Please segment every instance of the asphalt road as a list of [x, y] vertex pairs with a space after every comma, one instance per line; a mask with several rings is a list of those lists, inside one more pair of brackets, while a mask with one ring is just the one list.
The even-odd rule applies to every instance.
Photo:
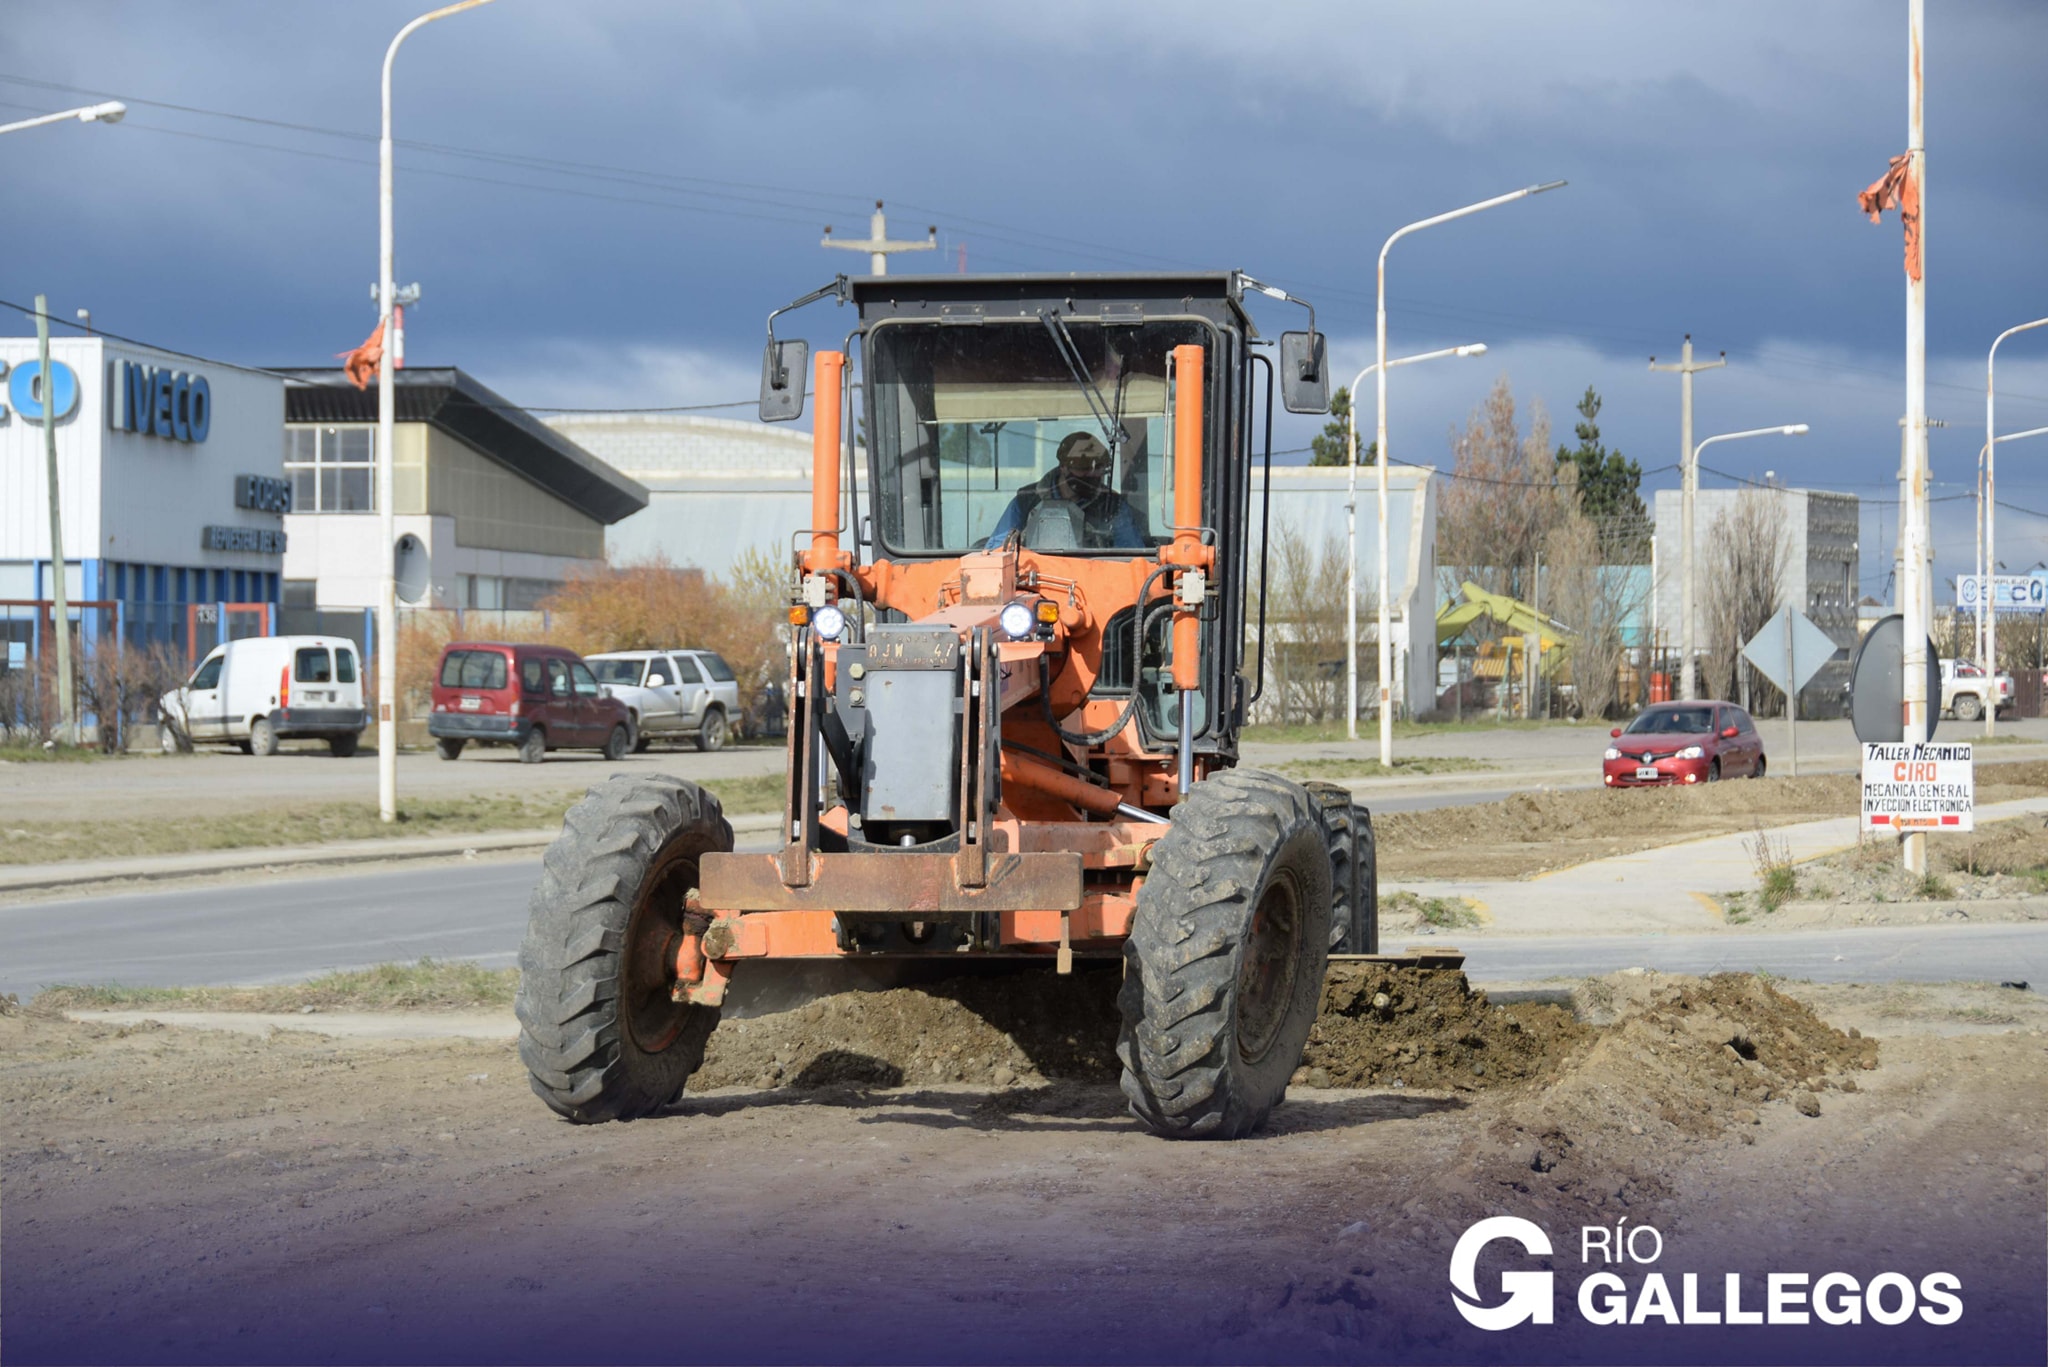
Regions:
[[[0, 992], [27, 995], [57, 982], [157, 986], [286, 982], [326, 971], [432, 956], [507, 966], [514, 961], [539, 861], [523, 860], [415, 868], [0, 906]], [[1468, 970], [1477, 982], [1525, 982], [1643, 967], [1673, 971], [1762, 970], [1779, 976], [1824, 981], [2028, 980], [2048, 985], [2048, 924], [1875, 928], [1820, 932], [1722, 932], [1697, 935], [1467, 938]]]

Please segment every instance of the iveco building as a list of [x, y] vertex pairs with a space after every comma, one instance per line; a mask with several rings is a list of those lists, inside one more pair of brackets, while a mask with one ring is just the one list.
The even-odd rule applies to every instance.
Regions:
[[193, 629], [206, 641], [215, 640], [220, 605], [248, 605], [227, 615], [235, 635], [269, 630], [280, 598], [289, 491], [280, 474], [279, 439], [284, 420], [284, 384], [271, 375], [98, 337], [52, 338], [50, 376], [45, 384], [35, 338], [0, 338], [0, 631], [5, 634], [8, 668], [39, 654], [54, 587], [43, 413], [47, 401], [55, 411], [67, 597], [85, 639], [103, 639], [116, 628], [131, 646], [163, 642], [189, 649]]

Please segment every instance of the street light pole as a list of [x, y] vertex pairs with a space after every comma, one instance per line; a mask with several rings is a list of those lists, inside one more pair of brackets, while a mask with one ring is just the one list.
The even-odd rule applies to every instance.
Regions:
[[381, 533], [377, 622], [378, 700], [378, 767], [380, 819], [387, 824], [397, 821], [396, 764], [397, 639], [395, 565], [394, 457], [395, 408], [392, 312], [394, 304], [393, 152], [391, 101], [392, 70], [400, 46], [412, 33], [427, 24], [486, 3], [491, 0], [461, 0], [415, 18], [399, 30], [387, 49], [381, 72], [381, 132], [379, 148], [379, 307], [381, 344], [378, 368], [378, 405], [377, 492]]
[[[1377, 372], [1380, 364], [1373, 362], [1360, 371], [1349, 388], [1350, 402], [1347, 418], [1347, 457], [1348, 473], [1346, 509], [1347, 515], [1347, 740], [1357, 740], [1357, 571], [1356, 494], [1358, 458], [1356, 419], [1358, 388], [1367, 374]], [[1488, 348], [1482, 342], [1437, 350], [1387, 361], [1389, 369], [1413, 363], [1446, 357], [1465, 357], [1484, 354]], [[1385, 589], [1383, 566], [1380, 590], [1383, 597]]]
[[[1691, 451], [1685, 476], [1689, 487], [1696, 487], [1699, 454], [1711, 445], [1722, 442], [1772, 435], [1805, 435], [1809, 430], [1808, 425], [1802, 423], [1719, 434], [1704, 439]], [[1689, 623], [1694, 600], [1695, 561], [1691, 521], [1688, 517], [1682, 530], [1681, 568], [1683, 608]], [[1683, 636], [1689, 662], [1692, 637], [1689, 629]], [[1686, 701], [1697, 700], [1689, 687]]]
[[1389, 596], [1388, 493], [1387, 471], [1389, 459], [1386, 374], [1387, 370], [1386, 261], [1393, 244], [1408, 234], [1561, 187], [1568, 183], [1563, 180], [1530, 186], [1405, 225], [1387, 238], [1378, 256], [1376, 324], [1376, 420], [1379, 601], [1377, 655], [1379, 703], [1380, 761], [1383, 768], [1392, 768], [1391, 655]]
[[1995, 356], [2000, 343], [2017, 333], [2048, 325], [2048, 317], [2008, 328], [1994, 340], [1987, 355], [1986, 436], [1980, 534], [1985, 551], [1980, 571], [1979, 630], [1984, 667], [1990, 683], [1990, 702], [1985, 711], [1985, 732], [1987, 740], [1994, 736], [1997, 695], [1995, 586], [1997, 562], [1995, 552], [1995, 453], [1999, 439], [1995, 433]]
[[111, 125], [120, 121], [128, 110], [121, 101], [109, 101], [102, 103], [68, 110], [1, 125], [0, 134], [8, 133], [74, 119], [80, 122], [97, 122]]

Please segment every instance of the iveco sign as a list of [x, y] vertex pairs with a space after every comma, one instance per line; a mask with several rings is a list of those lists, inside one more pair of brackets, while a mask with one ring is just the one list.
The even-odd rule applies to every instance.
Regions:
[[210, 384], [204, 376], [143, 365], [129, 360], [110, 363], [108, 417], [110, 428], [191, 443], [204, 443], [210, 430], [211, 414]]

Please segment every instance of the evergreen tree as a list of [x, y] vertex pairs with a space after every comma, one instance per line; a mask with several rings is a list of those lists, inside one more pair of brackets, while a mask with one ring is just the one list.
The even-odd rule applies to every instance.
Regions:
[[1556, 454], [1560, 467], [1569, 461], [1576, 469], [1581, 511], [1599, 527], [1613, 562], [1635, 562], [1648, 555], [1648, 513], [1639, 492], [1642, 472], [1637, 462], [1603, 446], [1597, 418], [1603, 402], [1590, 384], [1576, 408], [1581, 419], [1573, 428], [1579, 443], [1575, 449], [1560, 445]]
[[[1313, 466], [1342, 466], [1346, 464], [1349, 446], [1348, 423], [1352, 410], [1351, 396], [1347, 387], [1340, 386], [1332, 397], [1330, 405], [1331, 421], [1326, 424], [1321, 435], [1314, 438], [1311, 444]], [[1377, 459], [1376, 442], [1368, 442], [1360, 447], [1359, 460], [1360, 465], [1376, 464]]]

